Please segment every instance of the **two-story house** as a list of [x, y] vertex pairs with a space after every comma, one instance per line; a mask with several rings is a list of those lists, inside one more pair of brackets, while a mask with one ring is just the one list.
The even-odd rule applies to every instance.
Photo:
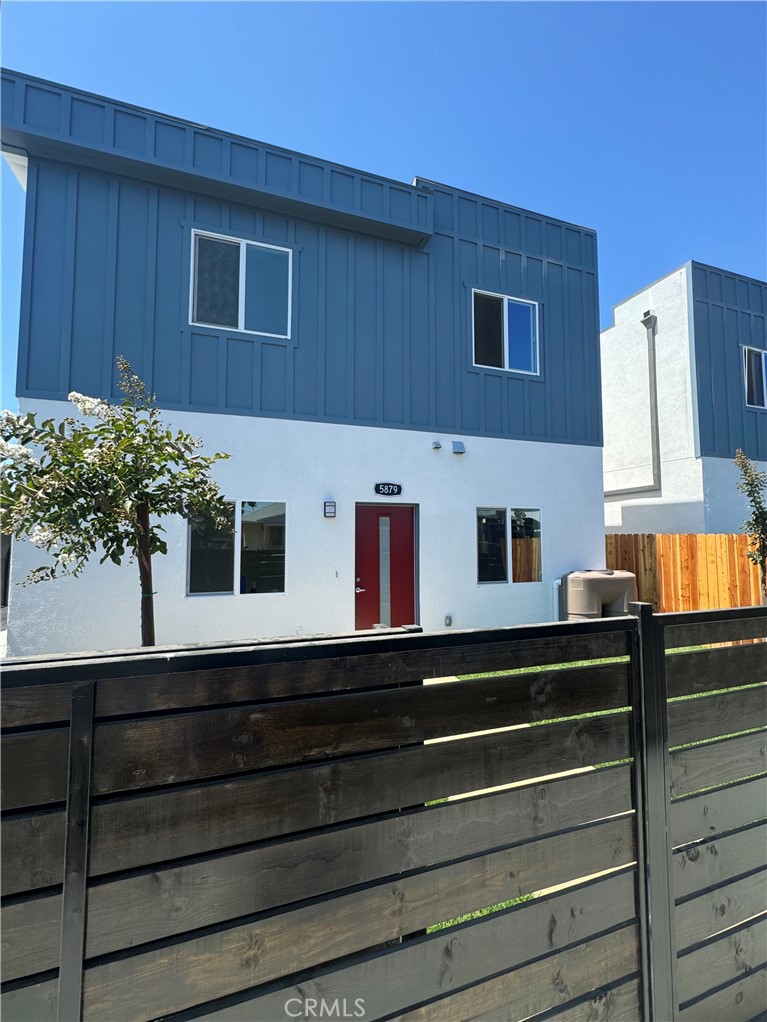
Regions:
[[732, 462], [739, 447], [763, 470], [767, 469], [767, 283], [691, 261], [613, 307], [613, 325], [601, 334], [602, 395], [604, 422], [605, 519], [608, 532], [643, 533], [737, 533], [750, 512], [744, 497], [737, 488], [738, 472]]
[[[3, 73], [3, 149], [27, 189], [18, 379], [20, 407], [58, 418], [70, 413], [68, 391], [117, 399], [115, 358], [122, 353], [155, 394], [168, 422], [203, 437], [205, 452], [226, 451], [232, 458], [216, 467], [216, 478], [232, 504], [233, 534], [212, 536], [179, 520], [168, 526], [169, 555], [155, 558], [157, 640], [164, 643], [332, 632], [417, 622], [427, 629], [504, 625], [556, 617], [553, 582], [568, 570], [604, 566], [596, 243], [595, 232], [421, 178], [409, 185], [9, 71]], [[9, 640], [11, 654], [126, 646], [138, 644], [137, 568], [93, 565], [80, 578], [11, 589]], [[18, 584], [40, 560], [41, 551], [19, 542], [13, 550], [12, 581]]]

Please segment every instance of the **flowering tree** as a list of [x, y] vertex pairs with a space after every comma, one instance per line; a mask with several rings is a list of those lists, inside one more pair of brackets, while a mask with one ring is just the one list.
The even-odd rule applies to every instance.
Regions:
[[752, 509], [752, 515], [743, 523], [743, 531], [750, 537], [749, 559], [760, 568], [761, 595], [762, 602], [767, 605], [767, 473], [757, 470], [756, 466], [741, 449], [737, 449], [734, 462], [740, 472], [740, 478], [737, 484], [739, 490], [744, 493]]
[[38, 426], [34, 412], [19, 416], [5, 410], [0, 425], [0, 499], [0, 528], [18, 539], [27, 539], [53, 556], [51, 562], [30, 572], [23, 584], [36, 583], [66, 574], [79, 575], [94, 552], [101, 551], [100, 564], [108, 559], [119, 565], [125, 556], [138, 562], [141, 590], [141, 634], [144, 647], [155, 643], [151, 555], [168, 552], [161, 525], [155, 520], [168, 515], [210, 519], [217, 529], [230, 530], [230, 509], [209, 474], [212, 464], [229, 456], [218, 453], [210, 457], [197, 453], [203, 442], [181, 431], [174, 433], [164, 425], [152, 398], [125, 358], [117, 359], [124, 399], [118, 406], [73, 392], [68, 397], [88, 423], [68, 416], [57, 426], [51, 418]]

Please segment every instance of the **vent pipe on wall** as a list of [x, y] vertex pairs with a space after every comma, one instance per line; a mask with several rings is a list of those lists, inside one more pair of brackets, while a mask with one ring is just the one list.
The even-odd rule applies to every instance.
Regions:
[[605, 497], [637, 493], [657, 491], [661, 489], [661, 469], [660, 446], [658, 416], [658, 405], [656, 349], [657, 317], [653, 310], [647, 310], [640, 321], [646, 330], [648, 351], [648, 374], [652, 482], [648, 484], [604, 491]]

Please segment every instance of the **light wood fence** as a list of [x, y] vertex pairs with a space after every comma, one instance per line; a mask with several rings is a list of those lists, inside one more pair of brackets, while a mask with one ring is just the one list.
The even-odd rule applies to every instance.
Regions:
[[638, 599], [651, 603], [657, 612], [674, 612], [754, 606], [761, 603], [759, 569], [747, 557], [749, 538], [743, 534], [607, 534], [606, 539], [606, 567], [632, 571], [637, 577]]

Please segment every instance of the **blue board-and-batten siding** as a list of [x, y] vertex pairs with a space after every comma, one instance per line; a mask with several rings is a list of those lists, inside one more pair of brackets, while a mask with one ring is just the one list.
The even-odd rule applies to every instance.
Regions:
[[[19, 395], [29, 397], [64, 397], [69, 390], [116, 396], [114, 359], [123, 353], [166, 407], [589, 444], [601, 443], [595, 241], [593, 233], [434, 186], [435, 234], [421, 247], [146, 182], [55, 161], [30, 159], [26, 245], [32, 253], [31, 282], [26, 290], [19, 363]], [[293, 334], [288, 342], [188, 325], [191, 236], [193, 226], [293, 248]], [[472, 366], [471, 287], [511, 294], [541, 302], [541, 378], [530, 378]]]
[[700, 450], [701, 455], [732, 459], [738, 447], [754, 460], [767, 461], [767, 411], [746, 406], [743, 346], [767, 350], [767, 284], [708, 266], [692, 262], [692, 281]]

